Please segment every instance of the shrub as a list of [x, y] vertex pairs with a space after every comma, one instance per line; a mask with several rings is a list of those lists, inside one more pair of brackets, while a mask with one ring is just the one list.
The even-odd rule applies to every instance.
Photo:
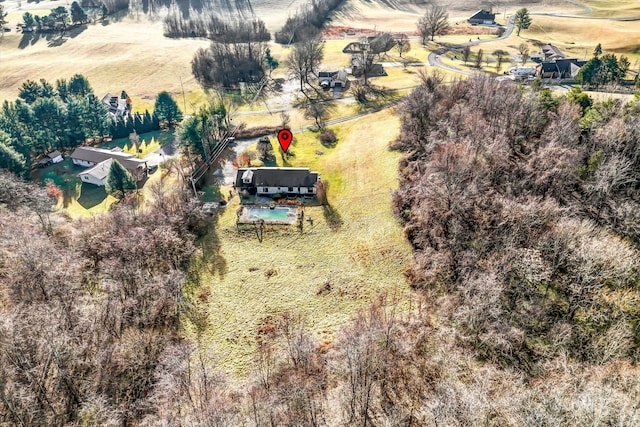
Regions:
[[337, 140], [337, 136], [335, 135], [334, 131], [330, 130], [326, 130], [326, 131], [320, 134], [319, 138], [322, 144], [324, 145], [328, 145], [335, 144]]

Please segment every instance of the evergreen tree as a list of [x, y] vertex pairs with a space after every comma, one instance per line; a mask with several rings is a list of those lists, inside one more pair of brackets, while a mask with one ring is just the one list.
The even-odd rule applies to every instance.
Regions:
[[69, 81], [68, 87], [68, 91], [71, 95], [84, 97], [89, 94], [94, 93], [86, 77], [80, 74], [74, 74]]
[[33, 15], [29, 12], [25, 12], [23, 15], [23, 23], [25, 27], [34, 27], [36, 23], [36, 22]]
[[598, 44], [594, 50], [593, 55], [594, 58], [598, 58], [602, 53], [602, 47], [600, 43], [598, 43]]
[[522, 29], [528, 29], [532, 22], [528, 11], [525, 7], [517, 11], [515, 15], [515, 19], [514, 24], [517, 29], [517, 36], [519, 36]]
[[29, 171], [24, 157], [13, 148], [11, 144], [11, 139], [7, 133], [0, 131], [0, 168], [9, 170], [19, 176], [26, 177]]
[[57, 80], [56, 81], [56, 93], [57, 91], [59, 97], [65, 102], [67, 102], [69, 93], [68, 89], [68, 85], [66, 79], [59, 79]]
[[49, 18], [55, 22], [58, 22], [62, 24], [62, 33], [66, 30], [69, 19], [69, 13], [67, 9], [63, 6], [59, 6], [53, 9], [52, 8]]
[[134, 118], [134, 131], [138, 134], [142, 134], [146, 132], [145, 127], [143, 115], [137, 113], [133, 116]]
[[69, 101], [66, 105], [67, 113], [67, 124], [68, 122], [67, 134], [72, 147], [79, 145], [86, 140], [89, 129], [87, 121], [87, 112], [85, 100], [72, 97], [70, 97]]
[[19, 91], [18, 97], [22, 99], [29, 104], [33, 104], [41, 95], [41, 88], [39, 84], [35, 81], [31, 80], [26, 80], [22, 85]]
[[150, 132], [154, 130], [154, 126], [152, 114], [147, 110], [145, 110], [144, 119], [146, 132]]
[[173, 127], [182, 119], [182, 115], [175, 100], [170, 96], [168, 92], [164, 91], [158, 94], [154, 108], [154, 113], [158, 118], [161, 123], [165, 123], [169, 127]]
[[271, 53], [270, 48], [266, 48], [265, 55], [264, 59], [268, 69], [269, 69], [269, 76], [271, 76], [272, 71], [278, 67], [280, 63], [276, 59], [272, 57]]
[[106, 107], [92, 92], [83, 99], [86, 105], [86, 111], [88, 123], [87, 124], [88, 130], [87, 135], [90, 137], [97, 137], [101, 138], [105, 135], [109, 134], [110, 126], [111, 121]]
[[128, 191], [136, 190], [137, 188], [135, 178], [115, 159], [113, 158], [107, 179], [106, 188], [107, 193], [119, 197], [123, 196]]
[[81, 7], [77, 1], [74, 1], [71, 5], [71, 19], [74, 24], [79, 23], [81, 24], [86, 22], [88, 19], [88, 17], [86, 13], [82, 7]]
[[56, 92], [53, 86], [46, 79], [42, 78], [41, 80], [40, 78], [40, 96], [46, 98], [50, 98], [56, 96]]
[[43, 148], [55, 147], [62, 151], [68, 143], [68, 133], [65, 105], [53, 98], [40, 98], [33, 105], [33, 113], [35, 125], [36, 136], [39, 140], [39, 145]]

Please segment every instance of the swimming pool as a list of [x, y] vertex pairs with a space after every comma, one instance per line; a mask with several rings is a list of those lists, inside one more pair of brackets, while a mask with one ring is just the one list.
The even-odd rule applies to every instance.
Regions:
[[263, 219], [265, 223], [276, 224], [296, 224], [298, 207], [276, 206], [273, 208], [257, 206], [244, 206], [241, 214], [239, 218], [239, 223], [256, 223]]

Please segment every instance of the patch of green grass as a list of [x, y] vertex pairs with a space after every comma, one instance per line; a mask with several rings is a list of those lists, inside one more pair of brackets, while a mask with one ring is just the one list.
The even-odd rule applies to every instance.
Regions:
[[[389, 109], [332, 127], [339, 139], [334, 148], [323, 147], [316, 132], [298, 133], [291, 149], [296, 155], [288, 159], [289, 166], [308, 167], [320, 173], [321, 179], [329, 185], [329, 207], [305, 207], [305, 217], [313, 217], [313, 225], [305, 221], [303, 233], [293, 227], [267, 227], [262, 242], [258, 240], [255, 228], [246, 225], [236, 228], [237, 198], [219, 214], [217, 227], [201, 241], [202, 258], [195, 264], [201, 280], [195, 296], [207, 310], [210, 325], [200, 335], [205, 343], [213, 343], [221, 357], [222, 367], [241, 377], [251, 370], [257, 330], [265, 319], [288, 310], [299, 312], [308, 319], [309, 325], [319, 340], [332, 341], [338, 329], [362, 307], [382, 293], [387, 292], [406, 302], [410, 294], [403, 273], [411, 261], [411, 250], [391, 209], [392, 190], [397, 186], [397, 163], [400, 155], [387, 149], [389, 142], [395, 139], [399, 130], [399, 120]], [[187, 326], [187, 334], [196, 333], [195, 325]], [[328, 293], [319, 292], [327, 282], [330, 287]], [[284, 165], [276, 150], [277, 165]]]

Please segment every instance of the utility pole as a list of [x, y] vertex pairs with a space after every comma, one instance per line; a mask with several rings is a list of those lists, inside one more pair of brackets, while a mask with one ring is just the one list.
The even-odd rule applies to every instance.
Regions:
[[186, 101], [184, 89], [182, 79], [180, 75], [181, 90], [182, 88], [183, 102], [184, 109], [185, 115], [187, 112]]

